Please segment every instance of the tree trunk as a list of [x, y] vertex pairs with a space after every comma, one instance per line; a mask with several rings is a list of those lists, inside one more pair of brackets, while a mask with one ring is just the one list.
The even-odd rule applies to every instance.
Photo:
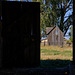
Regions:
[[64, 20], [64, 14], [65, 16], [64, 12], [64, 8], [62, 8], [62, 1], [61, 4], [61, 19], [60, 28], [63, 33], [64, 24], [63, 22]]

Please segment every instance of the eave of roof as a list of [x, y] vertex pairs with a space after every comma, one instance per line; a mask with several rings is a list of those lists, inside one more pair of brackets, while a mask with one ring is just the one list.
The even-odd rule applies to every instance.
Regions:
[[54, 26], [47, 34], [47, 35], [52, 32], [52, 30], [57, 26]]

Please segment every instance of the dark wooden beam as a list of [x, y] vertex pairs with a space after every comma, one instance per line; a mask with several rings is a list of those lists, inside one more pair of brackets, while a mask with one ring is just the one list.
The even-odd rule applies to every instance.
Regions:
[[2, 11], [1, 0], [0, 1], [0, 17], [2, 15]]
[[[73, 12], [73, 63], [75, 66], [75, 9]], [[75, 5], [74, 6], [75, 8]]]

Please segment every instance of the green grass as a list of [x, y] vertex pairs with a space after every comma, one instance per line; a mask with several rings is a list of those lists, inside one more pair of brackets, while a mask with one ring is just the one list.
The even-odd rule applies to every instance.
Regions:
[[72, 51], [70, 50], [71, 51], [66, 51], [66, 50], [62, 52], [57, 50], [53, 50], [41, 49], [41, 53], [44, 53], [44, 55], [61, 55], [68, 56], [72, 56]]
[[72, 51], [72, 47], [62, 47], [64, 48], [53, 46], [41, 46], [40, 53], [41, 56], [40, 61], [40, 67], [46, 68], [50, 68], [63, 67], [67, 67], [69, 65], [70, 61], [72, 61], [73, 54]]

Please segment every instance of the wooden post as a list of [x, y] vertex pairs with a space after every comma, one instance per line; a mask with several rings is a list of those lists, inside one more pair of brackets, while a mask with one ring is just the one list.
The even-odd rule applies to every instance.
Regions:
[[[75, 66], [75, 12], [73, 10], [73, 63]], [[74, 6], [75, 8], [75, 5]]]
[[44, 42], [44, 47], [45, 45], [45, 40]]
[[63, 41], [62, 43], [62, 48], [63, 46]]

